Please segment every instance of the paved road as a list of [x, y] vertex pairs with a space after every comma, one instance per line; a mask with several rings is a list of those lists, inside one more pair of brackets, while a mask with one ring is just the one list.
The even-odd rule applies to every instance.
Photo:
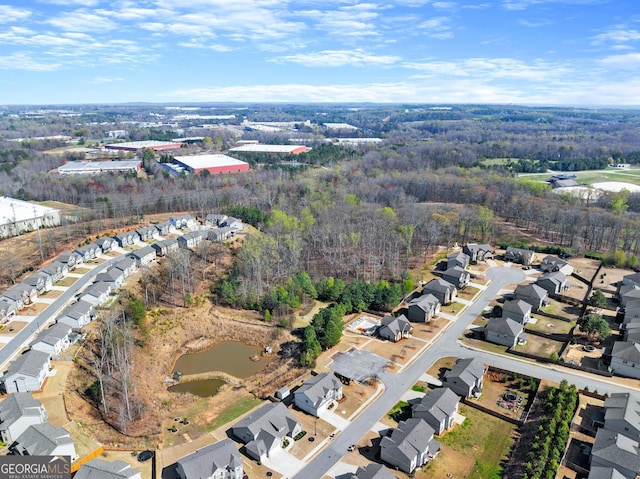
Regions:
[[77, 292], [80, 291], [89, 284], [97, 274], [103, 271], [115, 262], [121, 259], [123, 255], [110, 259], [101, 264], [96, 266], [77, 280], [59, 297], [41, 313], [24, 327], [18, 334], [0, 349], [0, 365], [4, 365], [12, 356], [29, 342], [32, 335], [34, 335], [40, 326], [53, 319], [66, 304], [71, 301]]
[[605, 379], [599, 380], [593, 376], [569, 370], [557, 370], [553, 368], [515, 359], [511, 357], [505, 357], [463, 347], [458, 341], [472, 321], [479, 315], [491, 300], [505, 285], [522, 282], [526, 277], [522, 271], [515, 268], [498, 267], [487, 270], [487, 275], [493, 280], [489, 286], [458, 320], [453, 323], [430, 348], [425, 351], [408, 367], [399, 373], [384, 372], [380, 377], [385, 386], [384, 393], [367, 408], [339, 435], [305, 467], [294, 476], [297, 479], [320, 479], [346, 454], [348, 446], [357, 443], [370, 429], [381, 418], [399, 401], [402, 394], [419, 380], [420, 376], [438, 359], [444, 356], [474, 357], [487, 364], [535, 377], [542, 377], [558, 383], [564, 379], [580, 387], [589, 386], [592, 390], [596, 388], [601, 393], [621, 392], [628, 389], [609, 382]]

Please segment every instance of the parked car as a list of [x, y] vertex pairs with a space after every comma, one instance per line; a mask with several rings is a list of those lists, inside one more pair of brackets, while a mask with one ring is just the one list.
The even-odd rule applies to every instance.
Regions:
[[137, 461], [144, 462], [154, 457], [154, 452], [150, 450], [147, 450], [140, 452], [137, 457]]

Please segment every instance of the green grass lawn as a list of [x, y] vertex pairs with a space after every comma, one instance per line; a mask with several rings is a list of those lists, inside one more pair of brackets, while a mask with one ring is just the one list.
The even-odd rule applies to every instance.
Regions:
[[[603, 182], [610, 182], [614, 181], [621, 182], [626, 182], [640, 186], [640, 169], [632, 169], [626, 170], [620, 169], [608, 168], [605, 170], [591, 170], [572, 172], [569, 173], [577, 175], [576, 182], [580, 184], [584, 183], [589, 184]], [[546, 182], [551, 175], [531, 174], [523, 173], [518, 175], [519, 177]]]
[[209, 431], [214, 430], [234, 420], [262, 403], [262, 400], [247, 396], [239, 400], [225, 409], [217, 416], [216, 420], [210, 423], [207, 428]]
[[57, 282], [55, 286], [62, 286], [67, 287], [72, 285], [80, 278], [72, 277], [65, 277]]
[[476, 288], [472, 286], [468, 286], [461, 290], [458, 290], [457, 296], [463, 299], [468, 300], [472, 300], [475, 295], [480, 291]]
[[526, 328], [531, 330], [549, 334], [568, 334], [576, 322], [567, 322], [542, 316], [537, 316], [536, 319], [537, 319], [536, 323], [527, 323]]
[[407, 419], [411, 417], [411, 406], [408, 402], [404, 401], [400, 401], [388, 412], [387, 416], [391, 419], [398, 423], [399, 422]]
[[465, 405], [460, 404], [460, 413], [467, 418], [462, 425], [457, 426], [451, 431], [447, 433], [440, 439], [442, 443], [461, 453], [472, 457], [476, 464], [467, 479], [496, 479], [502, 477], [501, 461], [508, 456], [514, 441], [515, 426]]

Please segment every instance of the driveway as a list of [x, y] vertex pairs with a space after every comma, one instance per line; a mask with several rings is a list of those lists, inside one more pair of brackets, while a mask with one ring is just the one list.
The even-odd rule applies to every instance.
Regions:
[[287, 451], [283, 450], [280, 450], [272, 453], [272, 457], [266, 458], [261, 461], [268, 468], [279, 473], [285, 478], [290, 478], [295, 476], [297, 472], [301, 470], [304, 465], [304, 462], [296, 458]]
[[323, 420], [327, 422], [333, 426], [337, 429], [342, 430], [346, 428], [351, 422], [339, 414], [329, 410], [325, 410], [320, 416]]

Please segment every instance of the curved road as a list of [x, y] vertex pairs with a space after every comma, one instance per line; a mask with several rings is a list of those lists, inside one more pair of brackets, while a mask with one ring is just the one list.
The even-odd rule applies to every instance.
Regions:
[[379, 376], [385, 387], [384, 392], [367, 407], [359, 416], [310, 462], [293, 477], [297, 479], [320, 479], [344, 456], [349, 445], [355, 444], [399, 401], [401, 396], [420, 379], [421, 375], [438, 359], [444, 356], [475, 357], [484, 363], [536, 377], [541, 377], [558, 382], [565, 378], [579, 387], [589, 384], [590, 389], [596, 387], [601, 393], [622, 391], [626, 389], [604, 380], [600, 381], [589, 375], [557, 370], [532, 363], [465, 348], [459, 344], [458, 338], [462, 336], [470, 323], [476, 318], [505, 285], [521, 282], [527, 278], [520, 269], [504, 267], [489, 268], [486, 273], [492, 281], [487, 288], [467, 310], [448, 329], [443, 332], [436, 342], [400, 373], [385, 372]]

